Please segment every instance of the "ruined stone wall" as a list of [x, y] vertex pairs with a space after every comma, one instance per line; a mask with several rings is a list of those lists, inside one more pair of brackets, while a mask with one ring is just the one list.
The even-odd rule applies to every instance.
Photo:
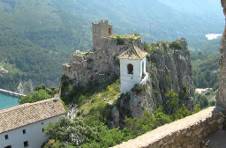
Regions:
[[207, 147], [207, 137], [212, 134], [216, 132], [217, 130], [222, 128], [223, 122], [224, 121], [223, 114], [219, 112], [217, 112], [215, 107], [210, 107], [196, 114], [189, 116], [185, 118], [163, 126], [156, 129], [136, 138], [129, 141], [116, 146], [113, 148], [202, 148]]
[[142, 44], [140, 39], [138, 40], [134, 40], [132, 41], [128, 39], [123, 39], [123, 44], [119, 44], [117, 39], [114, 39], [109, 37], [102, 40], [103, 47], [102, 48], [93, 52], [89, 52], [81, 54], [77, 53], [78, 54], [75, 53], [72, 58], [70, 63], [64, 65], [64, 75], [69, 78], [69, 79], [74, 81], [74, 83], [80, 86], [86, 86], [91, 82], [101, 82], [112, 78], [116, 76], [118, 77], [119, 75], [119, 64], [118, 55], [127, 49], [134, 44], [140, 46]]
[[105, 20], [101, 20], [100, 22], [96, 24], [94, 23], [92, 23], [92, 27], [93, 43], [93, 48], [96, 50], [101, 49], [103, 44], [103, 38], [108, 37], [112, 35], [112, 25], [109, 24], [107, 20], [103, 21]]

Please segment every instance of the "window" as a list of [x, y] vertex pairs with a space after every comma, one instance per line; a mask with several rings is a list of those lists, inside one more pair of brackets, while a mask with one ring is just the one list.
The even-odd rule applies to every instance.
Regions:
[[127, 66], [128, 74], [133, 74], [133, 65], [132, 64], [128, 64]]
[[7, 140], [9, 138], [8, 135], [5, 135], [5, 140]]
[[26, 134], [26, 130], [24, 128], [23, 130], [23, 134]]
[[108, 31], [109, 35], [113, 34], [112, 33], [112, 28], [109, 28]]
[[25, 148], [29, 146], [29, 144], [27, 140], [26, 142], [25, 140], [24, 145]]
[[3, 148], [12, 148], [12, 146], [10, 145], [6, 146]]
[[43, 127], [42, 130], [43, 134], [45, 130], [44, 129]]

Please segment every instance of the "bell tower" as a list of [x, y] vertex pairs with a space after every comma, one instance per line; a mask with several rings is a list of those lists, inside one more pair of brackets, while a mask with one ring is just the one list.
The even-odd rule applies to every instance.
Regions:
[[120, 55], [119, 54], [120, 64], [120, 82], [121, 84], [120, 89], [122, 94], [125, 93], [129, 92], [136, 84], [142, 84], [142, 82], [146, 82], [147, 79], [148, 81], [148, 74], [146, 71], [146, 59], [147, 53], [136, 46], [133, 46], [131, 47]]

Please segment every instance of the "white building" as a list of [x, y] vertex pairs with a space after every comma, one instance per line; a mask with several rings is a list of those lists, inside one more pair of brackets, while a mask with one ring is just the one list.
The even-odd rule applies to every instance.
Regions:
[[56, 122], [60, 118], [64, 116], [66, 112], [63, 104], [61, 100], [51, 99], [43, 101], [42, 101], [35, 103], [30, 103], [14, 107], [8, 109], [0, 110], [0, 148], [41, 148], [42, 144], [48, 140], [47, 136], [44, 132], [44, 128], [50, 123]]
[[120, 64], [120, 81], [121, 85], [120, 87], [121, 93], [125, 93], [129, 91], [137, 84], [139, 84], [148, 79], [148, 74], [146, 71], [146, 59], [147, 53], [136, 46], [133, 46], [131, 47], [120, 55], [119, 54]]

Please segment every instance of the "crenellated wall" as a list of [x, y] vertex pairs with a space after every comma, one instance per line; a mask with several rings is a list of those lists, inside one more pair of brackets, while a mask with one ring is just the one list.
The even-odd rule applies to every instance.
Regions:
[[223, 114], [220, 112], [216, 111], [216, 107], [210, 107], [200, 112], [169, 124], [167, 124], [154, 130], [147, 133], [129, 141], [116, 146], [113, 148], [203, 148], [207, 147], [207, 137], [214, 133], [220, 129], [222, 128], [224, 120]]

